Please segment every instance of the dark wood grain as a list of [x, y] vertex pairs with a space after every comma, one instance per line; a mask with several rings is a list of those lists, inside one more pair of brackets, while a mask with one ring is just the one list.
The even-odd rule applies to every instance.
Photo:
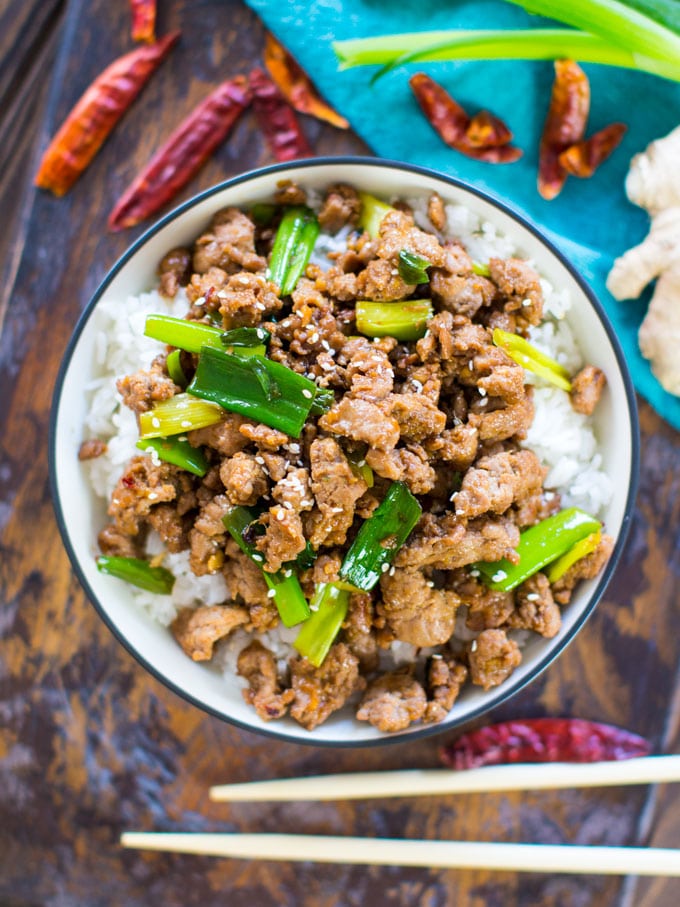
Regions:
[[[677, 794], [655, 795], [646, 788], [433, 798], [386, 802], [218, 806], [207, 803], [207, 789], [213, 783], [322, 772], [437, 765], [438, 739], [351, 752], [273, 743], [201, 714], [149, 677], [111, 637], [74, 579], [53, 518], [47, 479], [46, 448], [49, 405], [60, 358], [80, 311], [107, 270], [142, 227], [117, 236], [106, 233], [105, 221], [114, 199], [180, 118], [218, 81], [250, 67], [259, 57], [264, 32], [255, 17], [236, 1], [161, 3], [160, 32], [180, 26], [184, 34], [170, 61], [159, 70], [72, 192], [60, 201], [30, 188], [31, 163], [77, 97], [107, 62], [130, 48], [127, 3], [72, 0], [60, 25], [59, 2], [40, 4], [6, 3], [0, 10], [0, 45], [5, 61], [0, 67], [0, 136], [12, 136], [11, 171], [0, 171], [11, 231], [0, 238], [0, 272], [8, 305], [0, 345], [0, 903], [5, 907], [48, 905], [207, 907], [227, 903], [232, 907], [340, 907], [344, 905], [468, 905], [472, 907], [624, 907], [678, 904], [678, 885], [658, 880], [638, 887], [602, 876], [573, 877], [258, 863], [122, 852], [116, 843], [123, 828], [305, 832], [381, 836], [623, 844], [644, 841], [680, 846]], [[680, 748], [678, 694], [680, 531], [680, 439], [648, 406], [642, 406], [642, 482], [634, 522], [623, 560], [600, 606], [577, 640], [540, 679], [493, 717], [568, 714], [614, 722], [649, 736], [655, 747]], [[227, 176], [269, 162], [268, 152], [248, 116], [181, 197]], [[355, 137], [305, 119], [305, 128], [318, 153], [367, 151]]]

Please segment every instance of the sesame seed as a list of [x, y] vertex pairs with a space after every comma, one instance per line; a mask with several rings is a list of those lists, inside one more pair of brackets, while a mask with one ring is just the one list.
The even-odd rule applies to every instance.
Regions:
[[238, 279], [238, 282], [242, 285], [247, 285], [250, 283], [250, 279], [248, 276], [244, 275], [240, 275]]
[[479, 395], [483, 398], [486, 397], [487, 393], [486, 389], [479, 387], [478, 390]]
[[305, 388], [302, 390], [302, 394], [305, 398], [310, 399], [314, 398], [313, 397], [313, 393], [309, 389]]
[[205, 298], [206, 297], [202, 296], [195, 300], [194, 305], [199, 306], [203, 306], [205, 303]]
[[181, 428], [190, 428], [192, 424], [190, 420], [182, 420], [180, 424]]
[[255, 462], [259, 464], [259, 465], [263, 465], [265, 464], [265, 460], [262, 456], [258, 455], [259, 456], [255, 456]]
[[463, 516], [465, 515], [465, 511], [461, 509], [456, 509], [455, 514], [458, 516]]
[[480, 571], [476, 569], [472, 569], [471, 571], [470, 569], [470, 576], [475, 577], [475, 578], [480, 576]]
[[321, 342], [322, 347], [327, 351], [331, 351], [331, 349], [330, 345], [328, 341], [324, 339]]
[[498, 570], [492, 577], [493, 582], [499, 582], [507, 578], [507, 573], [502, 570]]
[[361, 459], [363, 460], [358, 461], [357, 465], [358, 467], [362, 467], [366, 465], [366, 461], [365, 459]]
[[267, 593], [267, 599], [271, 599], [275, 598], [276, 594], [276, 590], [274, 589], [269, 589]]
[[545, 500], [549, 502], [553, 500], [555, 496], [554, 492], [548, 491], [544, 493], [544, 496]]
[[282, 506], [288, 510], [293, 510], [293, 506], [291, 502], [289, 501], [284, 501]]
[[152, 426], [155, 428], [159, 428], [161, 424], [159, 419], [157, 417], [153, 417], [152, 420]]
[[484, 397], [483, 396], [480, 400], [478, 405], [481, 407], [485, 407], [488, 403], [488, 398]]
[[178, 441], [183, 442], [187, 441], [188, 439], [186, 435], [179, 435], [177, 439]]
[[319, 335], [317, 332], [313, 332], [309, 338], [309, 339], [311, 343], [317, 343], [319, 340]]
[[158, 494], [154, 492], [150, 492], [148, 495], [148, 500], [155, 500], [158, 498]]
[[388, 572], [390, 576], [394, 576], [396, 571], [396, 570], [395, 566], [391, 566]]
[[264, 560], [263, 556], [259, 554], [252, 554], [251, 556], [252, 560], [253, 560], [261, 564]]
[[299, 453], [300, 451], [300, 445], [294, 442], [288, 445], [289, 449], [292, 453]]
[[284, 571], [284, 575], [286, 578], [290, 578], [293, 574], [293, 573], [292, 569], [287, 569]]
[[474, 640], [473, 640], [471, 644], [470, 649], [471, 652], [475, 652], [477, 650], [478, 644], [476, 639]]
[[474, 363], [472, 359], [471, 358], [468, 362], [468, 367], [471, 372], [474, 368]]
[[527, 595], [526, 596], [526, 600], [529, 601], [538, 601], [540, 598], [539, 594], [535, 593], [531, 593]]
[[527, 307], [532, 305], [532, 300], [528, 298], [526, 298], [522, 300], [522, 305], [523, 307]]
[[278, 510], [276, 514], [276, 519], [279, 521], [283, 521], [286, 519], [286, 515], [285, 510]]
[[221, 299], [226, 299], [228, 298], [228, 294], [225, 290], [221, 290], [217, 292], [217, 297]]
[[382, 573], [386, 573], [390, 568], [390, 566], [388, 563], [384, 563], [381, 565], [381, 569]]
[[334, 513], [341, 513], [343, 512], [343, 508], [341, 507], [333, 507], [335, 508], [331, 508], [331, 512]]

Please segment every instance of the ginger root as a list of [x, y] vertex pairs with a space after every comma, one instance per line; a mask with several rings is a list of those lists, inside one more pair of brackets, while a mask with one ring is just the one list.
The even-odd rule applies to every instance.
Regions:
[[656, 286], [646, 315], [640, 327], [638, 338], [641, 352], [650, 362], [653, 372], [665, 389], [680, 396], [680, 240], [680, 126], [667, 136], [651, 143], [644, 152], [633, 157], [626, 181], [626, 192], [631, 201], [648, 211], [652, 217], [649, 234], [641, 244], [629, 250], [615, 261], [607, 280], [607, 288], [618, 300], [638, 297], [649, 282], [657, 278]]

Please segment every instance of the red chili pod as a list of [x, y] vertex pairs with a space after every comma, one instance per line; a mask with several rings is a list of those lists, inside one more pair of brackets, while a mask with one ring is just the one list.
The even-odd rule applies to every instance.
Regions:
[[90, 163], [119, 120], [132, 103], [157, 67], [167, 55], [180, 36], [177, 30], [152, 45], [141, 47], [117, 59], [94, 80], [74, 107], [44, 153], [34, 180], [35, 185], [61, 196], [67, 192]]
[[446, 144], [456, 148], [465, 135], [471, 119], [461, 105], [457, 103], [444, 88], [424, 73], [416, 73], [408, 80], [413, 92], [427, 119]]
[[227, 136], [237, 119], [250, 103], [251, 97], [246, 76], [238, 75], [224, 82], [201, 102], [178, 127], [124, 193], [109, 216], [108, 225], [113, 232], [138, 224], [172, 199], [175, 195], [196, 173]]
[[465, 133], [467, 140], [472, 147], [495, 147], [507, 145], [512, 139], [512, 132], [502, 120], [484, 109], [472, 117]]
[[263, 59], [270, 76], [291, 106], [299, 112], [313, 116], [338, 128], [347, 129], [349, 125], [348, 121], [323, 100], [307, 74], [288, 51], [272, 34], [268, 32], [266, 41]]
[[[424, 73], [417, 73], [408, 81], [427, 119], [447, 145], [471, 158], [490, 163], [510, 163], [523, 155], [520, 149], [497, 140], [506, 134], [511, 135], [505, 124], [490, 114], [484, 112], [471, 119], [462, 106], [440, 85]], [[487, 131], [490, 140], [485, 144], [477, 144], [483, 131]], [[473, 139], [468, 135], [468, 131], [474, 122]]]
[[620, 143], [627, 129], [626, 124], [616, 123], [603, 128], [588, 138], [571, 146], [560, 154], [559, 163], [569, 174], [582, 178], [588, 178], [592, 176], [597, 168], [608, 158]]
[[138, 41], [152, 43], [155, 39], [156, 7], [156, 0], [129, 0], [132, 17], [132, 22], [131, 33], [133, 41]]
[[455, 742], [439, 750], [443, 764], [455, 769], [465, 769], [491, 765], [515, 763], [562, 762], [583, 763], [633, 758], [648, 755], [652, 749], [648, 741], [636, 734], [611, 725], [574, 718], [540, 718], [509, 721], [487, 726], [463, 735]]
[[248, 75], [253, 97], [253, 106], [258, 122], [273, 153], [278, 161], [287, 161], [312, 156], [313, 153], [302, 130], [294, 112], [272, 80], [266, 75], [262, 69], [256, 68]]
[[555, 64], [555, 80], [553, 85], [550, 104], [539, 148], [539, 163], [538, 186], [539, 193], [547, 200], [555, 198], [561, 191], [567, 176], [567, 172], [559, 160], [560, 154], [574, 144], [580, 142], [584, 135], [590, 108], [590, 89], [587, 77], [578, 64], [570, 60], [557, 60]]

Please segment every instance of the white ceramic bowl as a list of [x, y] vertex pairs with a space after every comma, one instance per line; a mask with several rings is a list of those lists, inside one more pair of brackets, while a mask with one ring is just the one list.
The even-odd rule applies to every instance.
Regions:
[[[618, 342], [602, 308], [572, 268], [540, 232], [509, 209], [456, 180], [420, 168], [368, 158], [319, 159], [269, 167], [225, 182], [197, 196], [167, 215], [135, 242], [108, 274], [83, 313], [67, 349], [58, 378], [52, 412], [50, 444], [50, 473], [57, 516], [63, 539], [77, 575], [106, 624], [143, 666], [169, 687], [205, 711], [243, 727], [295, 741], [337, 745], [353, 745], [396, 740], [441, 731], [480, 715], [498, 704], [536, 677], [576, 634], [600, 598], [620, 556], [633, 505], [637, 477], [638, 433], [634, 392]], [[95, 371], [93, 312], [102, 300], [125, 298], [156, 287], [156, 265], [169, 248], [190, 244], [206, 227], [213, 213], [224, 206], [243, 206], [269, 198], [283, 177], [320, 190], [331, 182], [342, 181], [381, 197], [429, 195], [435, 189], [445, 200], [463, 204], [513, 237], [521, 254], [533, 259], [539, 271], [556, 287], [567, 288], [573, 300], [569, 318], [586, 360], [603, 368], [609, 384], [596, 412], [596, 428], [606, 471], [613, 480], [614, 496], [604, 516], [607, 531], [616, 538], [616, 546], [605, 571], [594, 580], [582, 583], [565, 611], [560, 635], [549, 640], [533, 634], [524, 649], [523, 663], [503, 685], [488, 692], [468, 686], [443, 724], [424, 726], [418, 724], [399, 734], [383, 735], [366, 723], [357, 722], [351, 715], [336, 714], [310, 734], [291, 719], [265, 723], [243, 701], [238, 681], [228, 682], [215, 670], [187, 659], [168, 631], [136, 607], [125, 583], [98, 573], [95, 564], [97, 533], [106, 521], [103, 504], [94, 497], [77, 457], [86, 411], [84, 387]]]

